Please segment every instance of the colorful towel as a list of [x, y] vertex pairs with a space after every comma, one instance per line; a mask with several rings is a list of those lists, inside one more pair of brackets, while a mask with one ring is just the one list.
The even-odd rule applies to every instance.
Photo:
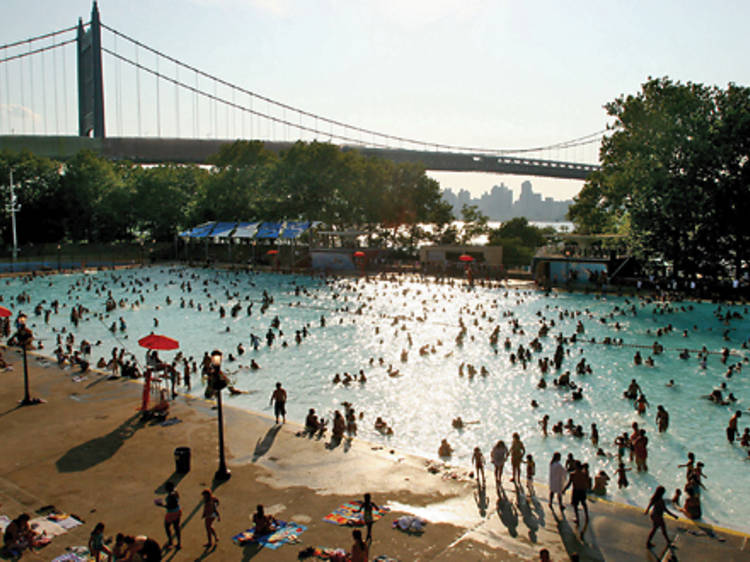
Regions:
[[380, 555], [372, 560], [374, 561], [372, 562], [399, 562], [399, 560], [395, 558], [391, 558], [391, 557], [384, 555]]
[[[365, 525], [363, 511], [358, 511], [363, 503], [359, 500], [351, 502], [344, 503], [331, 513], [324, 517], [324, 521], [338, 525], [361, 526]], [[376, 521], [384, 516], [390, 509], [386, 507], [380, 507], [377, 509], [373, 509], [373, 521]]]
[[277, 529], [270, 534], [257, 538], [253, 538], [254, 531], [254, 527], [240, 533], [231, 538], [237, 544], [241, 546], [251, 542], [256, 542], [266, 548], [274, 550], [285, 544], [290, 543], [298, 542], [298, 536], [308, 528], [292, 521], [288, 522], [277, 520]]
[[343, 549], [339, 548], [319, 547], [314, 548], [313, 555], [320, 559], [326, 560], [330, 560], [335, 562], [342, 561], [346, 561], [348, 558], [348, 553]]

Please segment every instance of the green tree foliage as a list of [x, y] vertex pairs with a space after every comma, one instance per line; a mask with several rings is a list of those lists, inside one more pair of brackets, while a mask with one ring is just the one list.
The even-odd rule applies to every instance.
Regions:
[[528, 266], [537, 249], [546, 243], [548, 238], [555, 231], [551, 227], [541, 228], [530, 225], [525, 217], [517, 217], [503, 223], [500, 227], [489, 232], [488, 245], [503, 246], [503, 262], [507, 267]]
[[204, 193], [201, 189], [209, 173], [195, 166], [170, 165], [139, 169], [134, 175], [135, 195], [134, 208], [137, 228], [138, 232], [158, 240], [170, 240], [180, 231], [193, 225], [190, 219], [196, 199]]
[[525, 217], [517, 217], [505, 222], [497, 229], [490, 231], [490, 245], [493, 245], [493, 239], [505, 239], [514, 238], [519, 240], [525, 246], [532, 248], [536, 248], [542, 246], [547, 241], [547, 236], [555, 231], [550, 227], [544, 229], [530, 225]]
[[[5, 152], [0, 155], [0, 184], [6, 186], [10, 185], [10, 169], [12, 168], [16, 196], [21, 208], [17, 215], [17, 234], [20, 241], [38, 243], [63, 238], [65, 214], [60, 211], [60, 203], [62, 199], [60, 180], [60, 163], [49, 159], [37, 157], [28, 152], [13, 154]], [[2, 219], [1, 231], [4, 239], [11, 242], [12, 236], [10, 229], [10, 211], [4, 203], [0, 208]]]
[[570, 209], [569, 216], [580, 232], [618, 232], [628, 234], [631, 247], [640, 256], [647, 259], [658, 258], [671, 263], [678, 274], [736, 274], [732, 270], [748, 259], [750, 232], [747, 219], [750, 204], [748, 160], [750, 156], [750, 89], [730, 84], [726, 90], [692, 83], [683, 84], [662, 78], [648, 80], [637, 95], [622, 96], [605, 106], [609, 115], [614, 118], [613, 133], [603, 143], [600, 156], [603, 168], [590, 178]]
[[476, 237], [489, 233], [488, 222], [489, 218], [479, 210], [477, 205], [469, 205], [463, 204], [461, 211], [461, 219], [464, 223], [461, 235], [461, 244], [468, 244]]
[[[0, 181], [7, 185], [7, 171], [13, 166], [19, 200], [24, 205], [18, 221], [21, 242], [98, 241], [131, 240], [140, 236], [169, 241], [182, 229], [207, 220], [305, 219], [322, 221], [333, 228], [363, 230], [385, 244], [398, 244], [411, 252], [419, 241], [429, 239], [430, 233], [419, 227], [419, 223], [436, 223], [440, 231], [453, 218], [449, 206], [441, 200], [439, 183], [425, 176], [425, 170], [420, 166], [364, 157], [356, 151], [344, 151], [331, 144], [298, 142], [280, 155], [267, 151], [262, 142], [239, 141], [223, 147], [210, 161], [211, 167], [168, 165], [144, 167], [127, 162], [111, 162], [89, 151], [82, 151], [64, 163], [25, 154], [0, 154]], [[10, 239], [6, 220], [0, 229], [6, 242]]]

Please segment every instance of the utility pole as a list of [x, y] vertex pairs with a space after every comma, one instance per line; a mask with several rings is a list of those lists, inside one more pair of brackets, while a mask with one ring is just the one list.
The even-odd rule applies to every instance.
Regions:
[[14, 191], [13, 172], [13, 168], [10, 168], [10, 203], [5, 207], [11, 214], [12, 232], [13, 242], [12, 257], [13, 271], [15, 271], [15, 266], [17, 259], [18, 247], [17, 242], [16, 219], [16, 212], [20, 211], [21, 208], [20, 204], [17, 204], [17, 199]]

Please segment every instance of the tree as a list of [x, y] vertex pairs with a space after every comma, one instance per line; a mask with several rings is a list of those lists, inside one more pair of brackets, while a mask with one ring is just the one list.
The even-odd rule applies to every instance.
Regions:
[[[35, 243], [61, 240], [64, 236], [64, 215], [60, 211], [63, 195], [60, 183], [60, 162], [36, 156], [26, 151], [14, 154], [7, 152], [0, 153], [0, 169], [3, 174], [0, 178], [0, 185], [8, 186], [10, 182], [10, 169], [13, 169], [14, 188], [17, 200], [21, 207], [17, 215], [17, 235], [21, 244], [30, 242]], [[10, 242], [12, 235], [10, 228], [10, 209], [5, 205], [0, 205], [3, 239]]]
[[135, 209], [137, 230], [142, 234], [160, 241], [171, 240], [176, 233], [194, 224], [190, 219], [191, 203], [194, 203], [208, 174], [206, 171], [196, 166], [183, 166], [171, 164], [144, 169], [138, 168], [133, 181], [136, 190]]
[[461, 244], [469, 244], [473, 239], [488, 233], [489, 229], [487, 225], [489, 218], [479, 210], [477, 205], [468, 205], [464, 204], [461, 210], [462, 220], [464, 223], [462, 230], [461, 239]]
[[546, 241], [548, 235], [554, 233], [554, 229], [550, 227], [543, 229], [530, 225], [525, 217], [517, 217], [503, 223], [498, 229], [495, 229], [490, 232], [490, 245], [495, 245], [492, 239], [505, 239], [516, 238], [525, 246], [531, 248], [536, 248], [542, 246]]
[[750, 131], [750, 90], [731, 85], [726, 90], [690, 83], [684, 84], [662, 78], [648, 80], [637, 95], [622, 96], [605, 106], [608, 114], [614, 118], [611, 135], [603, 141], [600, 157], [602, 169], [590, 178], [570, 209], [569, 216], [581, 232], [624, 232], [628, 234], [630, 247], [639, 258], [664, 260], [672, 264], [675, 274], [731, 274], [727, 267], [728, 260], [733, 261], [735, 269], [748, 258], [748, 230], [746, 224], [748, 192], [748, 160], [750, 153], [747, 136]]

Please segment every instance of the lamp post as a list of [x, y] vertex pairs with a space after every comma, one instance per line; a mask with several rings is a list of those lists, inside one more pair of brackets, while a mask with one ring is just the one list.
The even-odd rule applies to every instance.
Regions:
[[59, 273], [61, 270], [61, 244], [57, 243], [57, 267]]
[[37, 399], [33, 399], [30, 397], [28, 376], [27, 353], [27, 347], [33, 339], [33, 333], [26, 325], [27, 318], [25, 314], [20, 314], [17, 321], [18, 323], [18, 328], [15, 335], [16, 342], [22, 349], [24, 376], [24, 388], [25, 392], [23, 400], [19, 403], [23, 406], [38, 404], [41, 402]]
[[12, 257], [13, 271], [15, 271], [15, 266], [17, 259], [18, 250], [16, 226], [16, 212], [20, 211], [21, 207], [17, 202], [17, 198], [14, 191], [13, 172], [13, 168], [10, 168], [10, 183], [9, 187], [10, 195], [10, 201], [6, 208], [11, 214], [12, 235], [13, 241]]
[[214, 481], [226, 481], [231, 477], [231, 473], [228, 469], [226, 465], [224, 445], [223, 422], [223, 412], [222, 407], [221, 390], [228, 385], [221, 372], [222, 353], [218, 350], [214, 350], [211, 354], [212, 374], [212, 385], [217, 395], [218, 417], [219, 455], [219, 466], [214, 476]]

